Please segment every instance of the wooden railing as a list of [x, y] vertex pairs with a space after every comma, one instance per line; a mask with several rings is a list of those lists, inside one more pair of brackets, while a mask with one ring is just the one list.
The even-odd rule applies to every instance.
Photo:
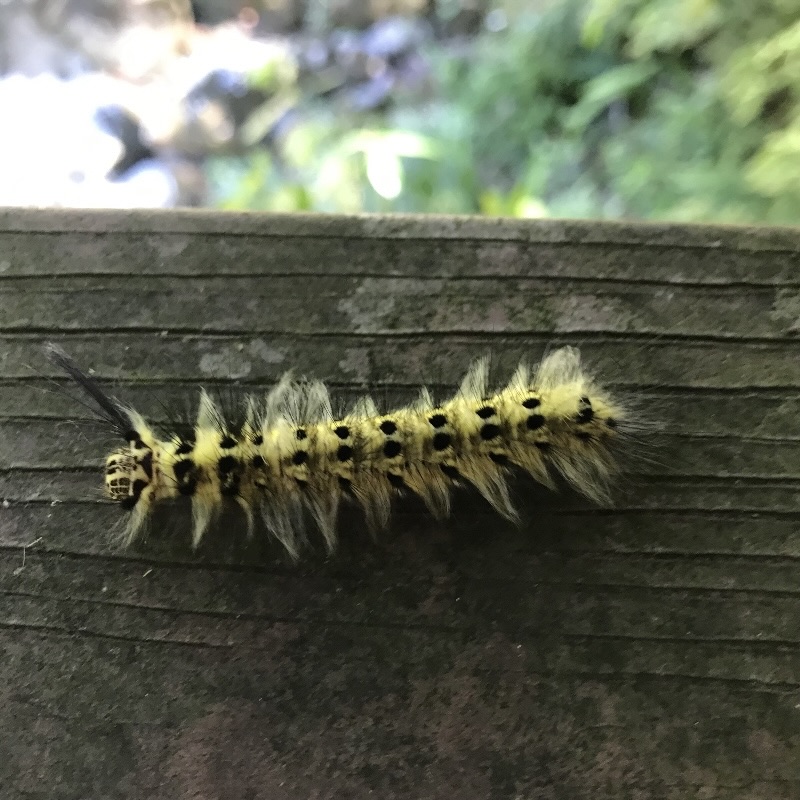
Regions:
[[[4, 798], [593, 798], [792, 798], [800, 790], [800, 230], [438, 218], [5, 211], [0, 212], [0, 589], [0, 794]], [[148, 541], [128, 552], [112, 542], [121, 512], [100, 500], [106, 439], [63, 391], [68, 385], [42, 354], [46, 341], [57, 341], [124, 400], [148, 414], [195, 403], [200, 385], [269, 386], [286, 368], [324, 379], [346, 400], [368, 388], [380, 403], [405, 400], [419, 383], [450, 390], [474, 356], [490, 352], [501, 380], [524, 355], [536, 360], [548, 344], [576, 344], [602, 380], [627, 396], [645, 425], [614, 510], [597, 511], [574, 497], [514, 484], [525, 522], [519, 529], [506, 525], [469, 491], [458, 494], [449, 524], [433, 523], [415, 501], [399, 501], [391, 531], [374, 543], [355, 509], [342, 512], [342, 547], [329, 559], [319, 547], [294, 566], [260, 536], [248, 542], [233, 514], [196, 553], [190, 549], [186, 508], [165, 513]]]

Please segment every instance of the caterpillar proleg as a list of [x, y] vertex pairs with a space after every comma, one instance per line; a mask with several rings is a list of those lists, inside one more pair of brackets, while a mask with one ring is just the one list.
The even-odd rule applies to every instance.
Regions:
[[48, 344], [48, 356], [94, 400], [98, 413], [125, 443], [107, 457], [105, 484], [106, 496], [131, 512], [125, 535], [129, 544], [143, 534], [155, 505], [184, 495], [192, 499], [192, 543], [197, 546], [212, 526], [227, 498], [239, 505], [252, 532], [257, 514], [292, 557], [297, 557], [305, 540], [305, 516], [310, 513], [331, 551], [337, 543], [336, 521], [341, 500], [349, 497], [362, 507], [370, 528], [377, 531], [388, 524], [393, 494], [405, 490], [418, 495], [437, 519], [449, 516], [452, 486], [470, 483], [504, 518], [515, 521], [518, 516], [509, 496], [508, 479], [513, 467], [519, 468], [545, 487], [556, 489], [558, 477], [596, 503], [607, 504], [618, 463], [615, 455], [626, 421], [625, 410], [583, 370], [577, 348], [564, 347], [549, 353], [535, 369], [522, 363], [504, 389], [489, 390], [487, 358], [474, 362], [453, 398], [437, 404], [425, 388], [413, 404], [382, 414], [368, 396], [360, 399], [348, 413], [336, 418], [324, 383], [286, 376], [264, 397], [248, 397], [242, 424], [226, 420], [211, 396], [202, 389], [196, 421], [190, 434], [171, 432], [162, 438], [139, 413], [109, 395], [60, 348]]

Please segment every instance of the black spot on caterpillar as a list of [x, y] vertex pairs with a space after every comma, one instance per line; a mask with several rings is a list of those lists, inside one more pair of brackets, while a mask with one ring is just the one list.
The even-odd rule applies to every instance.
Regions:
[[555, 490], [557, 476], [591, 500], [607, 504], [617, 467], [615, 455], [627, 422], [625, 409], [583, 370], [577, 349], [565, 347], [549, 353], [535, 370], [521, 364], [506, 387], [490, 392], [486, 358], [472, 365], [455, 396], [437, 405], [424, 388], [417, 402], [381, 416], [370, 398], [362, 398], [349, 413], [335, 419], [326, 387], [318, 381], [293, 380], [287, 375], [262, 399], [249, 397], [244, 422], [227, 423], [212, 398], [203, 389], [192, 435], [160, 437], [141, 415], [109, 395], [59, 348], [49, 345], [49, 356], [97, 403], [97, 412], [127, 444], [109, 455], [106, 464], [106, 496], [131, 510], [126, 537], [130, 543], [144, 532], [154, 505], [182, 495], [191, 497], [194, 546], [203, 539], [228, 496], [242, 508], [250, 531], [257, 513], [290, 554], [296, 558], [304, 541], [303, 509], [309, 511], [331, 550], [336, 545], [336, 519], [341, 498], [350, 498], [361, 505], [372, 530], [388, 525], [392, 493], [403, 489], [419, 496], [437, 519], [449, 516], [451, 490], [455, 482], [471, 483], [505, 519], [518, 520], [507, 489], [510, 467], [520, 468], [542, 485]]
[[435, 450], [440, 451], [447, 449], [450, 445], [452, 440], [450, 435], [446, 433], [436, 433], [433, 438], [432, 443]]

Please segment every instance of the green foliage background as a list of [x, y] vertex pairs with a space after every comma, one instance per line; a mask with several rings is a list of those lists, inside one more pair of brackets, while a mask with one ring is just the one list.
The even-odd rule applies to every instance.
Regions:
[[[246, 157], [213, 161], [210, 172], [219, 205], [228, 208], [287, 210], [480, 213], [519, 216], [589, 217], [697, 221], [796, 223], [800, 215], [800, 8], [798, 0], [752, 0], [734, 3], [718, 0], [553, 0], [536, 4], [536, 12], [495, 9], [508, 19], [503, 31], [481, 33], [460, 56], [433, 48], [426, 54], [433, 68], [433, 86], [413, 96], [396, 96], [390, 109], [361, 116], [313, 100], [310, 94], [300, 101], [301, 119], [272, 149], [256, 149]], [[303, 94], [294, 75], [273, 85], [276, 106]]]

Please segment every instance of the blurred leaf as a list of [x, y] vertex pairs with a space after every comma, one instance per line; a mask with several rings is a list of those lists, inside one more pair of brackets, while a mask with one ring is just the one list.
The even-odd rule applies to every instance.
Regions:
[[666, 51], [674, 49], [685, 49], [702, 40], [718, 27], [723, 19], [723, 12], [717, 0], [654, 0], [643, 5], [633, 19], [631, 25], [631, 40], [628, 50], [633, 59], [645, 57], [657, 51]]
[[276, 96], [262, 104], [250, 114], [248, 118], [241, 127], [240, 138], [244, 146], [253, 146], [262, 141], [280, 119], [297, 104], [299, 97], [296, 91], [287, 91]]
[[404, 172], [402, 157], [432, 159], [436, 157], [437, 149], [433, 142], [420, 134], [404, 131], [360, 130], [344, 138], [340, 147], [342, 154], [363, 153], [366, 165], [366, 176], [376, 193], [387, 200], [395, 200], [401, 193], [403, 188]]
[[618, 19], [625, 13], [630, 20], [632, 11], [640, 4], [642, 0], [591, 0], [588, 4], [586, 15], [582, 30], [582, 42], [589, 47], [597, 47], [609, 33], [610, 24]]
[[580, 101], [565, 116], [565, 128], [571, 132], [580, 133], [603, 111], [614, 102], [627, 96], [630, 92], [653, 78], [658, 73], [658, 66], [654, 62], [646, 61], [642, 62], [626, 64], [610, 69], [587, 83]]
[[782, 90], [792, 91], [796, 95], [800, 87], [800, 19], [794, 24], [771, 38], [744, 45], [732, 54], [723, 73], [723, 86], [737, 120], [742, 123], [748, 123], [756, 119], [769, 99]]
[[784, 194], [800, 197], [800, 133], [800, 119], [791, 127], [771, 134], [757, 154], [749, 162], [746, 174], [748, 181], [758, 191], [769, 196], [778, 197]]
[[361, 129], [344, 137], [341, 142], [340, 147], [343, 153], [365, 152], [372, 150], [378, 150], [398, 156], [430, 159], [436, 157], [437, 149], [434, 141], [416, 132], [393, 130]]
[[284, 52], [277, 52], [274, 57], [264, 63], [262, 67], [249, 73], [248, 78], [248, 84], [252, 87], [267, 92], [277, 91], [283, 88], [294, 86], [298, 78], [297, 66], [293, 60], [285, 57]]
[[383, 148], [369, 148], [365, 152], [367, 177], [374, 190], [385, 199], [394, 200], [400, 195], [403, 187], [403, 168], [400, 158], [394, 153]]

